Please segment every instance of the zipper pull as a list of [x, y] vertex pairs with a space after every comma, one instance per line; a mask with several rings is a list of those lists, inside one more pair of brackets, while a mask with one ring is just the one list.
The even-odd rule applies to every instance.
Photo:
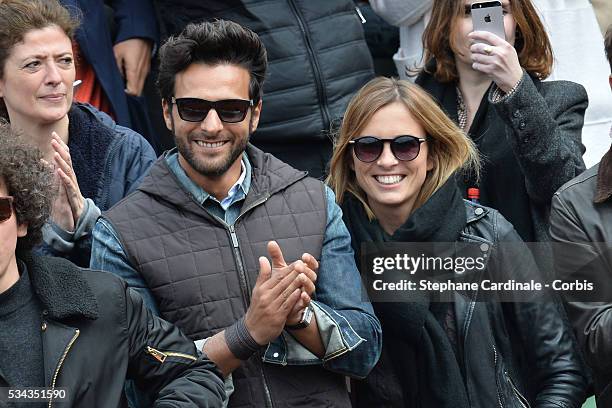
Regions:
[[239, 246], [237, 236], [233, 225], [231, 225], [230, 228], [230, 233], [233, 247], [236, 248], [240, 247]]
[[154, 357], [157, 360], [161, 363], [165, 363], [164, 362], [167, 357], [168, 356], [164, 353], [149, 346], [147, 346], [147, 353]]
[[367, 20], [366, 20], [361, 11], [360, 8], [356, 6], [355, 8], [356, 12], [358, 15], [360, 19], [362, 24], [365, 24]]

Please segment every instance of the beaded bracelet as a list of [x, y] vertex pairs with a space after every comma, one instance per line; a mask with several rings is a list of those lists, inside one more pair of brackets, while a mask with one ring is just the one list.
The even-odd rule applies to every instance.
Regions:
[[521, 79], [506, 93], [505, 93], [498, 87], [496, 87], [491, 98], [494, 103], [500, 102], [500, 101], [510, 97], [511, 95], [515, 93], [515, 92], [523, 81], [523, 77], [521, 77]]

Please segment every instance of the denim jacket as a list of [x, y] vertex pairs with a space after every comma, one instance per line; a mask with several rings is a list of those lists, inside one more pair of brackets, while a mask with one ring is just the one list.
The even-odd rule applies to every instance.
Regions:
[[[359, 273], [355, 264], [348, 231], [342, 220], [342, 213], [331, 190], [326, 187], [327, 211], [327, 222], [316, 286], [316, 301], [312, 302], [323, 343], [326, 347], [325, 355], [321, 360], [285, 332], [268, 345], [264, 357], [265, 362], [283, 365], [309, 365], [320, 364], [333, 371], [357, 378], [365, 377], [377, 361], [381, 351], [381, 328], [370, 303], [363, 300], [363, 293]], [[100, 219], [94, 229], [91, 263], [93, 269], [110, 271], [125, 279], [129, 285], [142, 295], [148, 307], [159, 313], [154, 299], [141, 276], [132, 266], [112, 226], [105, 219]], [[246, 173], [242, 184], [237, 183], [234, 187], [240, 187], [231, 204], [222, 200], [223, 206], [189, 179], [178, 163], [176, 149], [168, 153], [165, 158], [182, 186], [200, 201], [210, 213], [231, 225], [235, 219], [249, 187], [250, 175], [250, 166], [247, 155], [243, 155], [243, 173]]]

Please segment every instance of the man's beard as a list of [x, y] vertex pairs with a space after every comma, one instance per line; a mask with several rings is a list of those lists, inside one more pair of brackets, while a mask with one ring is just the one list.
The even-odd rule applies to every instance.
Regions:
[[239, 140], [235, 140], [236, 144], [233, 144], [229, 153], [219, 163], [218, 160], [210, 161], [201, 158], [196, 155], [190, 145], [190, 140], [180, 139], [175, 136], [175, 143], [180, 154], [191, 167], [203, 176], [212, 177], [218, 177], [224, 174], [242, 154], [245, 150], [248, 142], [248, 137], [242, 138]]

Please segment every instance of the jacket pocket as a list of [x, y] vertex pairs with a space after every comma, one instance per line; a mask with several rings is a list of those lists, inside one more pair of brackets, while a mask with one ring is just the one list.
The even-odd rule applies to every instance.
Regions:
[[522, 394], [506, 370], [504, 374], [516, 398], [518, 398], [520, 404], [522, 408], [531, 408], [531, 407], [528, 401]]
[[529, 403], [510, 376], [505, 366], [503, 358], [493, 343], [492, 347], [494, 354], [497, 392], [498, 400], [498, 406], [501, 408], [531, 408]]

